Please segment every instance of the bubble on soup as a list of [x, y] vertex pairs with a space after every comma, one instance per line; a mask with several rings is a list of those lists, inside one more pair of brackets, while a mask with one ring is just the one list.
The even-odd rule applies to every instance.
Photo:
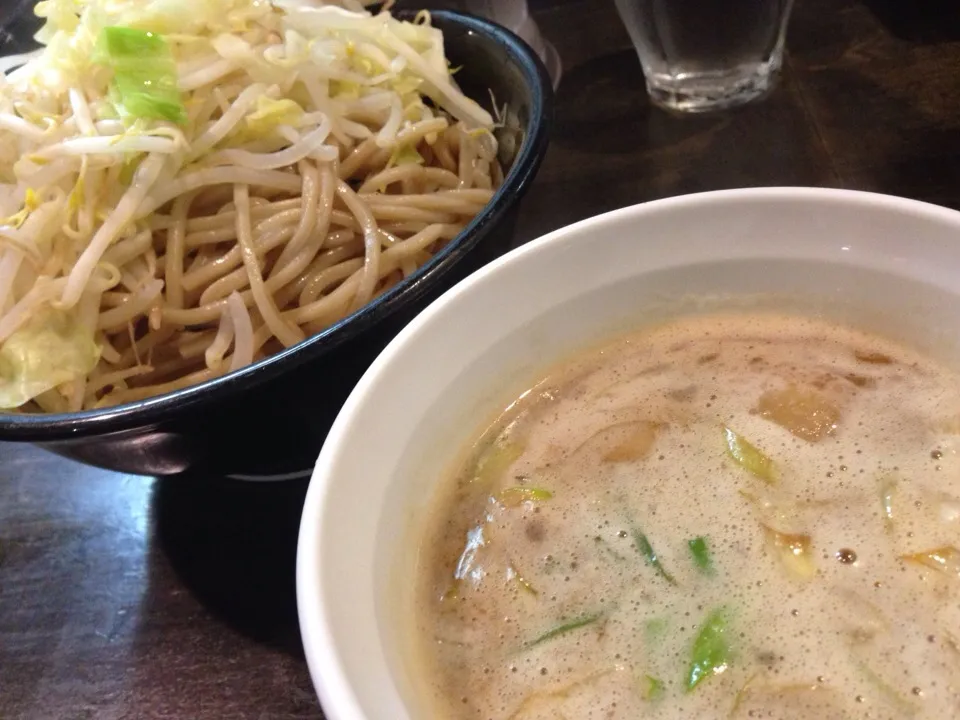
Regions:
[[750, 315], [689, 318], [622, 339], [568, 362], [508, 409], [479, 442], [439, 495], [421, 532], [414, 625], [423, 659], [416, 667], [434, 716], [455, 720], [763, 718], [949, 718], [960, 708], [960, 520], [960, 467], [955, 449], [960, 385], [954, 371], [885, 339], [805, 318]]

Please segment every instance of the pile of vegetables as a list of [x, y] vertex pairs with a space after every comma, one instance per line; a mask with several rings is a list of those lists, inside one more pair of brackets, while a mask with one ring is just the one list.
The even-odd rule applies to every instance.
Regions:
[[[299, 195], [305, 186], [296, 170], [300, 161], [331, 162], [371, 137], [395, 165], [424, 161], [404, 132], [412, 124], [452, 118], [490, 144], [493, 117], [456, 87], [445, 56], [443, 35], [422, 16], [415, 22], [401, 22], [386, 12], [371, 14], [353, 0], [341, 3], [283, 0], [43, 0], [35, 12], [46, 21], [36, 38], [43, 46], [35, 52], [0, 59], [0, 329], [0, 408], [13, 410], [32, 400], [48, 411], [73, 411], [90, 405], [89, 375], [103, 357], [116, 374], [95, 383], [121, 385], [132, 376], [152, 370], [139, 361], [123, 362], [104, 331], [122, 330], [132, 307], [150, 315], [150, 327], [198, 324], [193, 319], [159, 313], [159, 305], [182, 311], [184, 292], [158, 269], [159, 241], [171, 223], [154, 215], [180, 196], [190, 197], [216, 185], [242, 183], [276, 194]], [[284, 346], [303, 340], [304, 332], [280, 318], [268, 298], [256, 297], [256, 310]], [[224, 347], [208, 363], [217, 373], [252, 362], [257, 344], [247, 337], [220, 370]], [[242, 307], [231, 310], [238, 331], [244, 327]], [[289, 261], [304, 244], [298, 239], [282, 258]], [[367, 272], [362, 283], [369, 292], [377, 278]]]

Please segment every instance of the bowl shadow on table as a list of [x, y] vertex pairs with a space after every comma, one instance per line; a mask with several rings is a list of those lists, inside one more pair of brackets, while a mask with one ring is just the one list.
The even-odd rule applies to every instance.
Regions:
[[308, 479], [279, 482], [244, 482], [222, 478], [186, 474], [157, 479], [153, 501], [156, 541], [182, 583], [206, 609], [231, 627], [255, 641], [299, 657], [303, 656], [297, 617], [295, 585], [295, 567], [298, 530]]
[[890, 33], [902, 40], [924, 44], [935, 44], [960, 40], [960, 5], [954, 0], [861, 0], [871, 11]]

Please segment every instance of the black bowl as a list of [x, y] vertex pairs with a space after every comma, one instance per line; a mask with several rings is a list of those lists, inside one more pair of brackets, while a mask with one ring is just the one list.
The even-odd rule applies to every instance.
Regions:
[[[456, 79], [466, 94], [489, 106], [490, 90], [500, 106], [508, 106], [506, 127], [499, 131], [507, 177], [489, 205], [446, 247], [410, 277], [352, 315], [294, 347], [228, 375], [182, 390], [109, 409], [66, 414], [0, 414], [0, 441], [29, 441], [61, 455], [104, 468], [141, 474], [162, 475], [191, 470], [246, 479], [279, 479], [309, 474], [332, 421], [354, 385], [380, 351], [426, 305], [466, 275], [505, 251], [510, 246], [518, 202], [536, 173], [546, 149], [553, 93], [548, 75], [533, 51], [521, 40], [495, 23], [453, 11], [433, 11], [433, 24], [443, 30], [447, 55], [454, 66], [463, 66]], [[0, 24], [0, 37], [22, 37], [34, 28], [32, 18], [21, 17], [11, 22], [7, 14], [7, 30]], [[26, 49], [6, 47], [4, 53]]]

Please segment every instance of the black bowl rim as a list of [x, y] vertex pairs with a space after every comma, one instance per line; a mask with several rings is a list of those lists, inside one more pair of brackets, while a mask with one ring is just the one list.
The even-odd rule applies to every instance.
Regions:
[[[98, 435], [154, 426], [187, 409], [208, 404], [259, 385], [281, 374], [319, 357], [355, 337], [435, 287], [442, 277], [473, 248], [486, 233], [514, 207], [535, 175], [546, 151], [553, 100], [552, 84], [546, 69], [534, 51], [520, 38], [505, 28], [489, 20], [454, 10], [431, 10], [430, 14], [437, 25], [457, 25], [502, 47], [517, 66], [531, 91], [532, 103], [524, 139], [509, 171], [491, 201], [451, 242], [413, 274], [373, 301], [329, 327], [293, 346], [231, 373], [194, 385], [142, 400], [102, 409], [58, 414], [0, 413], [0, 441], [47, 442]], [[397, 16], [414, 15], [405, 11]]]

